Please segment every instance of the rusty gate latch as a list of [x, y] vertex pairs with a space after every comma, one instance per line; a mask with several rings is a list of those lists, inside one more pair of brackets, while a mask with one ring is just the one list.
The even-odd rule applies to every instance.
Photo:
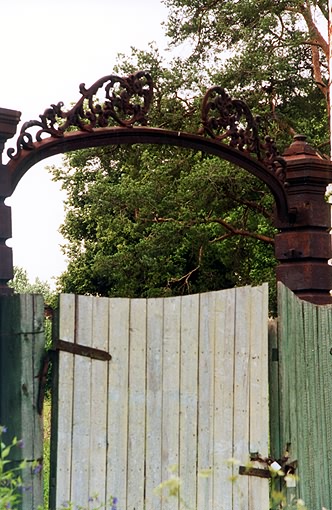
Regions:
[[276, 460], [270, 457], [264, 458], [259, 455], [259, 453], [251, 453], [250, 456], [250, 462], [257, 462], [265, 465], [261, 468], [249, 465], [247, 466], [239, 465], [239, 474], [241, 475], [254, 476], [262, 478], [271, 478], [280, 473], [282, 473], [282, 475], [286, 481], [286, 485], [288, 486], [287, 477], [291, 480], [294, 478], [295, 472], [297, 465], [297, 461], [290, 462], [288, 454], [285, 455], [282, 459]]

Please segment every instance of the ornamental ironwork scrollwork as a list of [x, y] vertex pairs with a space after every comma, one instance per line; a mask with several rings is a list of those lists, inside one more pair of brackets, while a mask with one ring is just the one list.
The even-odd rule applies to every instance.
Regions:
[[209, 88], [204, 97], [202, 104], [201, 117], [202, 127], [199, 134], [204, 133], [217, 140], [224, 143], [228, 143], [229, 146], [249, 155], [255, 155], [260, 162], [270, 171], [274, 173], [284, 183], [286, 174], [286, 161], [280, 156], [274, 141], [271, 137], [266, 136], [264, 142], [260, 140], [259, 133], [259, 120], [255, 118], [247, 105], [243, 100], [233, 99], [229, 96], [225, 89], [219, 86]]
[[[96, 128], [104, 128], [114, 124], [124, 127], [132, 127], [136, 124], [146, 126], [148, 121], [147, 117], [153, 96], [153, 82], [150, 74], [144, 71], [140, 71], [127, 77], [121, 77], [114, 75], [109, 75], [100, 79], [87, 89], [84, 83], [80, 85], [79, 90], [82, 96], [76, 104], [68, 111], [63, 110], [64, 103], [52, 104], [39, 116], [40, 120], [31, 120], [23, 124], [17, 142], [16, 154], [14, 149], [8, 149], [7, 154], [12, 159], [18, 159], [22, 150], [31, 150], [35, 148], [34, 141], [40, 142], [47, 135], [58, 138], [62, 138], [65, 132], [75, 129], [82, 131], [92, 131]], [[104, 87], [105, 89], [105, 97], [103, 102], [99, 102], [95, 95]], [[34, 135], [30, 132], [32, 128], [37, 131]]]
[[[86, 88], [84, 82], [78, 87], [82, 98], [69, 110], [65, 112], [63, 103], [52, 104], [39, 116], [39, 120], [31, 120], [24, 123], [18, 136], [16, 150], [12, 148], [7, 150], [8, 158], [18, 160], [22, 150], [32, 150], [36, 148], [35, 142], [40, 142], [47, 136], [57, 138], [63, 137], [66, 132], [75, 130], [91, 132], [98, 128], [106, 128], [116, 125], [130, 129], [136, 125], [146, 126], [148, 122], [147, 116], [153, 99], [153, 79], [147, 71], [139, 71], [126, 77], [121, 77], [114, 75], [105, 76], [94, 83], [90, 88]], [[279, 154], [274, 141], [271, 137], [265, 137], [264, 142], [259, 138], [258, 131], [259, 124], [244, 101], [236, 99], [232, 99], [222, 87], [214, 86], [208, 90], [203, 99], [201, 120], [203, 126], [199, 133], [208, 135], [215, 139], [249, 155], [254, 155], [269, 171], [274, 172], [279, 179], [284, 183], [286, 162]], [[100, 89], [104, 89], [105, 94], [103, 99], [96, 98], [100, 93]]]

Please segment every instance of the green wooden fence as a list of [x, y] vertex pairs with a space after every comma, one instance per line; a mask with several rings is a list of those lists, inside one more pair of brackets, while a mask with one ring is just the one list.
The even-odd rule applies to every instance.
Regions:
[[[299, 478], [296, 488], [289, 490], [290, 494], [304, 500], [308, 510], [332, 509], [332, 349], [332, 305], [323, 306], [313, 305], [299, 299], [283, 285], [279, 283], [278, 298], [278, 333], [277, 346], [275, 335], [271, 335], [270, 365], [271, 409], [270, 415], [273, 445], [276, 454], [289, 451], [290, 461], [297, 461], [298, 466], [296, 472]], [[274, 414], [279, 405], [279, 416]]]
[[37, 411], [37, 406], [40, 370], [45, 347], [44, 334], [44, 304], [42, 296], [26, 295], [0, 296], [0, 424], [6, 426], [8, 430], [3, 438], [8, 444], [14, 436], [23, 441], [24, 448], [14, 448], [11, 456], [18, 465], [23, 459], [27, 460], [27, 466], [22, 473], [25, 490], [22, 493], [22, 509], [27, 510], [36, 510], [43, 502], [43, 496], [42, 471], [34, 472], [33, 466], [37, 462], [42, 463], [43, 452], [42, 447], [42, 418]]

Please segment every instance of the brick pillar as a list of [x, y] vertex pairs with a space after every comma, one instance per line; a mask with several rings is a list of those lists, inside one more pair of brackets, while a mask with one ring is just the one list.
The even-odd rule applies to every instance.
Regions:
[[332, 258], [331, 241], [331, 207], [325, 198], [326, 188], [328, 184], [332, 183], [332, 164], [307, 144], [305, 136], [296, 135], [293, 142], [283, 155], [287, 163], [286, 190], [288, 198], [289, 208], [292, 213], [288, 223], [278, 221], [277, 225], [280, 231], [275, 240], [275, 253], [279, 263], [276, 270], [277, 278], [302, 299], [318, 304], [325, 304], [332, 303], [330, 292], [332, 288], [332, 266], [327, 263]]
[[11, 184], [8, 169], [2, 162], [2, 155], [6, 141], [15, 135], [18, 123], [20, 120], [21, 113], [17, 111], [0, 108], [0, 295], [11, 294], [11, 289], [7, 288], [7, 283], [13, 276], [13, 268], [12, 249], [5, 244], [6, 240], [12, 237], [11, 214], [11, 208], [4, 203], [5, 199], [11, 195]]

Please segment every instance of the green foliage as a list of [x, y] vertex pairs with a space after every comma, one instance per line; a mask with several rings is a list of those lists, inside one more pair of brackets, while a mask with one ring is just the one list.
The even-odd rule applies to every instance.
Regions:
[[9, 287], [13, 288], [14, 293], [21, 294], [41, 294], [43, 297], [46, 304], [50, 306], [54, 304], [55, 298], [55, 293], [51, 291], [49, 283], [41, 280], [37, 277], [34, 282], [30, 282], [26, 270], [20, 267], [16, 266], [14, 268], [14, 275], [13, 279], [8, 282]]
[[11, 454], [14, 448], [21, 447], [21, 442], [14, 438], [11, 444], [7, 445], [3, 440], [3, 436], [7, 431], [6, 427], [0, 425], [0, 509], [13, 509], [17, 508], [21, 500], [21, 496], [23, 488], [22, 480], [20, 474], [25, 465], [23, 461], [15, 466], [11, 458]]
[[193, 50], [188, 62], [198, 62], [212, 70], [210, 74], [212, 81], [225, 87], [233, 94], [238, 93], [257, 113], [275, 124], [275, 133], [281, 143], [285, 143], [284, 134], [305, 133], [313, 144], [318, 145], [328, 142], [328, 117], [327, 113], [328, 95], [328, 45], [321, 32], [322, 23], [327, 23], [327, 11], [324, 2], [291, 0], [285, 1], [249, 0], [238, 2], [232, 0], [218, 1], [164, 0], [165, 5], [170, 9], [166, 29], [173, 45], [191, 42]]
[[[14, 437], [9, 445], [6, 443], [3, 436], [8, 432], [6, 426], [0, 426], [0, 506], [1, 510], [18, 510], [21, 506], [23, 493], [31, 490], [31, 487], [27, 487], [23, 482], [21, 475], [23, 469], [31, 469], [33, 474], [39, 473], [42, 466], [39, 462], [31, 463], [29, 467], [26, 461], [17, 462], [13, 460], [16, 456], [13, 451], [17, 448], [24, 448], [23, 441]], [[111, 497], [106, 505], [100, 503], [97, 495], [92, 495], [87, 502], [86, 507], [78, 506], [70, 502], [65, 502], [56, 510], [117, 510], [117, 498]], [[49, 510], [46, 497], [44, 507], [39, 507], [35, 510]]]
[[110, 497], [108, 503], [105, 505], [99, 502], [98, 494], [90, 497], [88, 502], [86, 506], [77, 505], [72, 502], [68, 501], [69, 502], [64, 502], [62, 506], [57, 510], [113, 510], [117, 510], [117, 498]]
[[[285, 490], [285, 486], [292, 481], [297, 481], [296, 475], [286, 475], [281, 470], [276, 471], [270, 467], [271, 478], [270, 489], [270, 510], [307, 510], [303, 500], [295, 497], [290, 497]], [[179, 466], [175, 465], [169, 468], [170, 475], [169, 478], [161, 482], [155, 489], [155, 493], [161, 496], [163, 502], [168, 503], [172, 501], [176, 504], [174, 505], [181, 510], [195, 510], [185, 501], [181, 495], [182, 491], [182, 479], [177, 475]], [[234, 485], [234, 493], [238, 489], [237, 484], [240, 476], [238, 473], [238, 466], [240, 462], [232, 458], [226, 461], [229, 467], [234, 467], [234, 473], [228, 478], [229, 484]], [[212, 469], [207, 469], [198, 471], [198, 477], [208, 479], [211, 475]], [[250, 461], [246, 466], [247, 470], [253, 467]], [[283, 489], [277, 488], [280, 484], [282, 480]], [[244, 502], [245, 506], [247, 506], [247, 502]]]
[[[13, 288], [15, 294], [40, 294], [44, 297], [45, 310], [50, 309], [57, 309], [58, 299], [56, 292], [51, 290], [49, 283], [36, 278], [34, 282], [30, 282], [26, 270], [16, 266], [14, 269], [14, 279], [8, 282], [8, 286]], [[45, 348], [47, 349], [51, 348], [52, 342], [52, 314], [45, 313], [44, 320]], [[47, 377], [46, 390], [49, 394], [51, 385], [51, 370], [50, 368]]]
[[51, 399], [49, 395], [44, 401], [43, 414], [43, 486], [44, 506], [44, 510], [48, 509], [49, 496], [50, 488], [50, 464], [51, 430]]

